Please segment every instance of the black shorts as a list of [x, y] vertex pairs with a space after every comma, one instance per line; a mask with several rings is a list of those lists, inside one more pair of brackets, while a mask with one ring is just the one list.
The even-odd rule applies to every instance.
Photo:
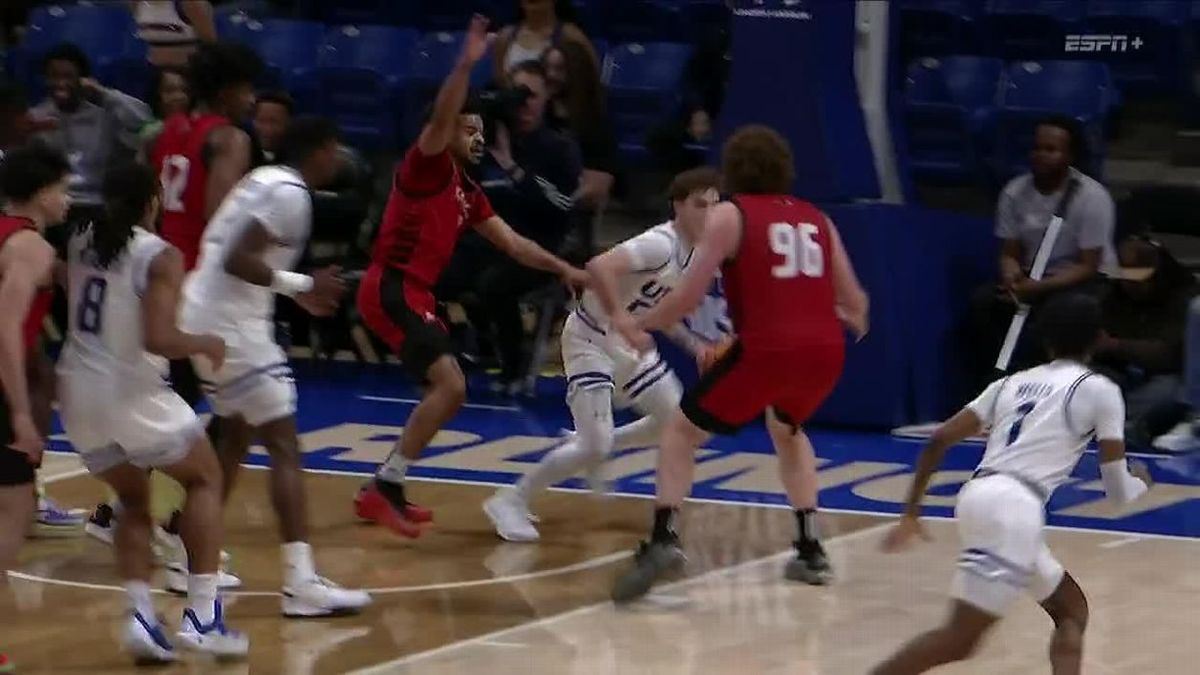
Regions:
[[174, 359], [169, 362], [169, 373], [171, 388], [189, 405], [194, 407], [201, 401], [203, 394], [200, 380], [195, 370], [190, 358]]
[[436, 315], [436, 303], [431, 291], [420, 285], [407, 282], [401, 271], [373, 265], [364, 277], [359, 287], [357, 305], [364, 322], [372, 332], [392, 349], [412, 375], [423, 382], [427, 381], [428, 369], [443, 356], [455, 354], [444, 325]]
[[12, 486], [32, 484], [35, 479], [35, 466], [29, 462], [26, 455], [8, 447], [13, 440], [13, 433], [11, 427], [11, 421], [4, 394], [0, 393], [0, 486]]

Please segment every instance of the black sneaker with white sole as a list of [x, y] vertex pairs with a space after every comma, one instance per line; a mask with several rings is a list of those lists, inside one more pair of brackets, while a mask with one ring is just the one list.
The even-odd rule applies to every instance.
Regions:
[[820, 542], [815, 540], [795, 542], [796, 556], [789, 561], [785, 569], [785, 578], [811, 585], [828, 585], [833, 579], [833, 569]]
[[108, 545], [112, 545], [117, 521], [113, 507], [107, 503], [101, 503], [94, 510], [84, 528], [86, 534]]
[[634, 556], [634, 565], [617, 577], [611, 595], [613, 602], [620, 604], [631, 602], [645, 596], [655, 584], [664, 577], [677, 572], [682, 569], [686, 559], [678, 539], [661, 542], [641, 542]]

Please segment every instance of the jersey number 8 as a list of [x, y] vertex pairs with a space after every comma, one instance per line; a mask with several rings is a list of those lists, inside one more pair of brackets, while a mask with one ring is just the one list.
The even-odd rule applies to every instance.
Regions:
[[76, 324], [79, 330], [88, 333], [99, 333], [102, 328], [102, 310], [107, 288], [107, 281], [101, 277], [90, 277], [86, 282], [83, 288], [83, 292], [77, 309]]
[[824, 255], [821, 246], [814, 238], [819, 231], [817, 227], [810, 223], [793, 224], [780, 222], [770, 224], [768, 231], [769, 244], [772, 251], [783, 257], [783, 262], [772, 267], [772, 275], [777, 278], [794, 278], [800, 274], [812, 278], [818, 278], [824, 275]]

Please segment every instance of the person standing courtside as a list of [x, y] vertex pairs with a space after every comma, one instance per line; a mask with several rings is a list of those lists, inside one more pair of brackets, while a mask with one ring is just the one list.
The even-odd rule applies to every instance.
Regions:
[[670, 327], [700, 303], [719, 269], [736, 338], [688, 392], [662, 434], [656, 479], [657, 495], [651, 538], [638, 549], [633, 568], [619, 576], [611, 593], [615, 602], [628, 602], [643, 596], [662, 575], [681, 566], [684, 558], [675, 525], [679, 510], [692, 485], [695, 451], [713, 433], [732, 434], [766, 412], [768, 430], [779, 458], [780, 476], [797, 521], [796, 557], [785, 568], [787, 578], [813, 584], [826, 584], [833, 573], [818, 537], [816, 521], [818, 491], [815, 453], [801, 426], [829, 395], [841, 375], [845, 348], [843, 325], [860, 338], [867, 332], [868, 302], [832, 221], [813, 205], [789, 195], [795, 168], [790, 146], [771, 128], [751, 125], [735, 131], [722, 150], [722, 174], [731, 199], [713, 207], [688, 271], [672, 293], [636, 320], [627, 312], [614, 312], [611, 325], [638, 351], [648, 351], [655, 344], [647, 331]]
[[461, 234], [470, 226], [504, 254], [529, 267], [551, 272], [572, 284], [585, 285], [588, 276], [516, 232], [494, 212], [479, 186], [463, 173], [466, 165], [478, 165], [484, 153], [483, 124], [477, 109], [468, 101], [470, 71], [488, 50], [487, 18], [475, 15], [470, 22], [461, 56], [436, 96], [429, 121], [398, 167], [368, 271], [358, 289], [357, 304], [366, 325], [400, 356], [409, 372], [427, 384], [421, 401], [411, 413], [400, 438], [372, 481], [362, 488], [355, 499], [356, 512], [361, 518], [385, 525], [402, 536], [419, 537], [419, 524], [433, 519], [430, 511], [408, 502], [404, 487], [407, 470], [440, 428], [457, 413], [466, 397], [466, 383], [443, 325], [437, 320], [433, 290]]

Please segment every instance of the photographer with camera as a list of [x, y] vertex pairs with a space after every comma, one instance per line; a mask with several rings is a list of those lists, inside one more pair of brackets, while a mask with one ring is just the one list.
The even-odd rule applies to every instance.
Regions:
[[[479, 182], [498, 215], [511, 224], [514, 230], [550, 251], [560, 250], [572, 224], [573, 196], [582, 171], [579, 148], [574, 140], [544, 124], [548, 93], [546, 73], [540, 62], [530, 61], [518, 64], [509, 72], [511, 86], [483, 97], [486, 136], [491, 146], [479, 167]], [[439, 298], [461, 302], [477, 332], [482, 345], [493, 344], [500, 359], [501, 374], [496, 388], [515, 393], [524, 367], [524, 331], [518, 302], [523, 295], [554, 280], [554, 275], [525, 267], [508, 258], [479, 237], [465, 238], [439, 285]]]

